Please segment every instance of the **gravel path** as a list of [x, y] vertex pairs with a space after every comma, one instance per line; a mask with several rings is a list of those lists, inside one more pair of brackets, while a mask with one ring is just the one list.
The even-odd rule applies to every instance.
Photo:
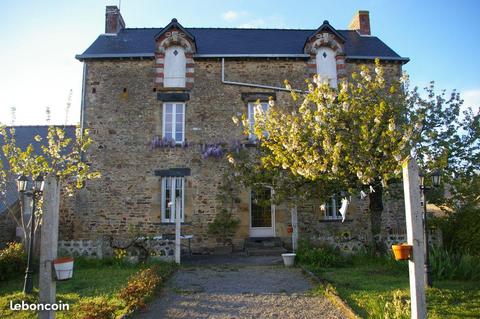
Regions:
[[175, 276], [169, 281], [158, 299], [151, 303], [147, 311], [136, 316], [137, 319], [171, 318], [193, 319], [200, 318], [283, 318], [316, 318], [345, 318], [344, 314], [333, 305], [329, 300], [322, 296], [313, 296], [309, 291], [313, 286], [304, 276], [299, 269], [274, 266], [248, 266], [244, 267], [230, 266], [204, 266], [193, 268], [185, 268], [177, 272]]

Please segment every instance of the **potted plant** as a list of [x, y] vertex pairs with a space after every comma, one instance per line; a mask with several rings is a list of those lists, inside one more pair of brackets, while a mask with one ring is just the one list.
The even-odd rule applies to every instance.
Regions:
[[411, 258], [413, 246], [405, 243], [401, 243], [403, 244], [396, 244], [392, 245], [392, 252], [393, 250], [395, 260], [407, 260]]
[[73, 274], [74, 258], [72, 257], [64, 257], [62, 258], [58, 258], [54, 260], [53, 261], [56, 277], [58, 281], [67, 280], [72, 278]]

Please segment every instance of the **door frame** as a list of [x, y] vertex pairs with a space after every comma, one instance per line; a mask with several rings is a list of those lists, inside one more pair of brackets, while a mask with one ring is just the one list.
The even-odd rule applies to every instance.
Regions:
[[[276, 209], [275, 204], [271, 203], [271, 227], [252, 227], [252, 192], [253, 191], [249, 190], [249, 236], [252, 237], [276, 237], [275, 220], [275, 213]], [[272, 188], [268, 187], [270, 190], [270, 195], [272, 198]]]

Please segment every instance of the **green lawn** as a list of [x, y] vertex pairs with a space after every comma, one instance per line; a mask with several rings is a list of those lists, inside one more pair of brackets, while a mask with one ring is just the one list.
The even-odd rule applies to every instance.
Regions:
[[[57, 282], [57, 302], [70, 303], [70, 311], [75, 303], [79, 301], [81, 297], [88, 297], [104, 295], [113, 300], [117, 299], [116, 294], [118, 290], [125, 286], [130, 276], [146, 266], [147, 265], [132, 265], [110, 261], [82, 260], [76, 263], [74, 270], [74, 278], [68, 281]], [[38, 291], [35, 286], [33, 296], [25, 297], [22, 292], [23, 284], [23, 276], [21, 276], [6, 282], [0, 282], [0, 318], [11, 318], [15, 319], [26, 318], [36, 318], [36, 314], [28, 311], [14, 311], [10, 310], [10, 300], [22, 302], [21, 300], [34, 302], [38, 295]], [[170, 264], [162, 263], [154, 263], [159, 265], [161, 273], [170, 273], [174, 266]], [[57, 318], [72, 318], [72, 312], [57, 312]], [[38, 285], [38, 277], [34, 276], [34, 283]]]
[[[409, 299], [409, 290], [408, 271], [406, 264], [400, 265], [396, 261], [379, 259], [378, 261], [366, 260], [358, 260], [347, 266], [333, 268], [311, 269], [320, 277], [330, 282], [340, 297], [348, 303], [356, 313], [365, 318], [410, 318], [406, 310], [410, 308], [407, 303]], [[428, 318], [480, 318], [480, 281], [436, 281], [433, 288], [427, 290]], [[392, 297], [396, 294], [397, 298]]]

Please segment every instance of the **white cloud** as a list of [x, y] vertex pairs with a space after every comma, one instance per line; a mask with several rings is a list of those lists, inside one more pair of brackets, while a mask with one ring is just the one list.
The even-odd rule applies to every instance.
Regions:
[[244, 11], [238, 11], [230, 10], [223, 13], [222, 14], [222, 18], [227, 21], [231, 21], [229, 22], [236, 20], [240, 17], [246, 15], [246, 12]]
[[465, 109], [467, 107], [472, 107], [474, 113], [479, 111], [480, 105], [480, 89], [473, 89], [469, 90], [466, 90], [461, 92], [461, 97], [464, 101], [463, 107], [464, 105]]
[[278, 16], [272, 15], [273, 16], [256, 17], [248, 12], [246, 11], [241, 11], [229, 10], [221, 14], [222, 19], [230, 23], [235, 25], [240, 28], [285, 28], [286, 26], [285, 22], [282, 16]]

